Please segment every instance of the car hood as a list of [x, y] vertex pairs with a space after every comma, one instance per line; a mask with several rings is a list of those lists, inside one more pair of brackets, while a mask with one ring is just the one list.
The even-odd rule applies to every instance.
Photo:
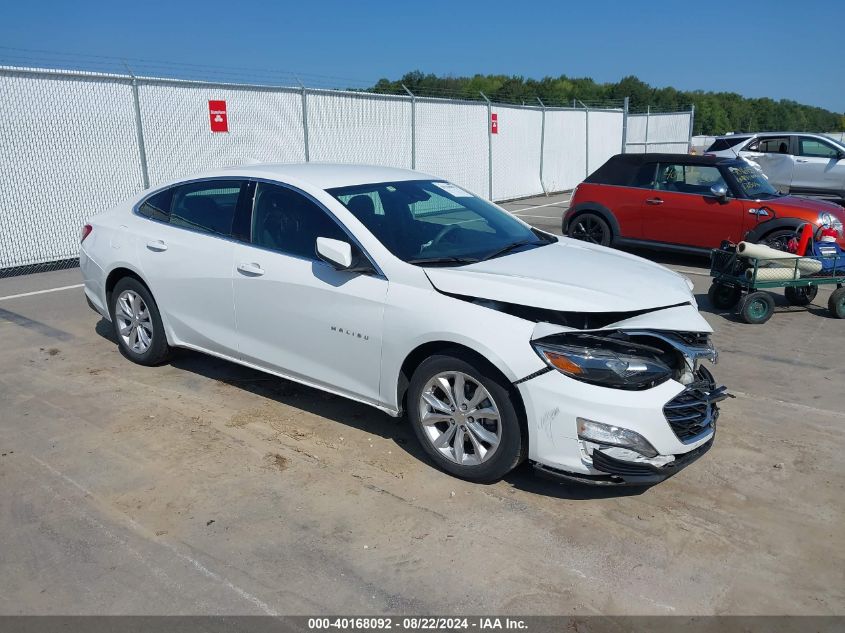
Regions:
[[785, 196], [769, 201], [761, 201], [761, 204], [767, 204], [775, 208], [776, 211], [782, 207], [786, 212], [790, 209], [800, 209], [804, 211], [809, 211], [817, 213], [829, 213], [840, 220], [845, 220], [845, 209], [839, 205], [828, 201], [797, 196]]
[[562, 237], [557, 243], [457, 268], [425, 268], [426, 272], [434, 287], [446, 293], [565, 312], [630, 312], [663, 308], [694, 301], [684, 278], [665, 267], [623, 252]]

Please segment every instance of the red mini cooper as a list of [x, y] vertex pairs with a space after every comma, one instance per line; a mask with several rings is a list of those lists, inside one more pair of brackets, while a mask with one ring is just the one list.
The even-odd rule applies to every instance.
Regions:
[[758, 170], [744, 161], [732, 158], [678, 154], [621, 154], [612, 157], [576, 188], [562, 222], [563, 233], [573, 238], [603, 245], [654, 247], [698, 253], [708, 252], [725, 240], [759, 242], [783, 250], [798, 227], [807, 222], [833, 227], [839, 234], [838, 243], [845, 248], [843, 232], [845, 209], [834, 203], [780, 194]]

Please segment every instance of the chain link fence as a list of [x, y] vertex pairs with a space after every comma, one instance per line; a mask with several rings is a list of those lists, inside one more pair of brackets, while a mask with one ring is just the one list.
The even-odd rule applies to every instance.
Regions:
[[[626, 103], [603, 108], [576, 102], [569, 108], [494, 103], [484, 98], [478, 101], [336, 90], [169, 79], [119, 74], [0, 66], [0, 98], [4, 106], [0, 124], [0, 172], [4, 185], [0, 190], [0, 277], [76, 264], [79, 230], [88, 219], [145, 188], [203, 170], [246, 163], [314, 161], [375, 164], [417, 169], [449, 180], [484, 197], [499, 201], [571, 189], [612, 155], [624, 151], [687, 151], [693, 113], [629, 115]], [[229, 129], [222, 134], [210, 131], [209, 101], [225, 101]]]

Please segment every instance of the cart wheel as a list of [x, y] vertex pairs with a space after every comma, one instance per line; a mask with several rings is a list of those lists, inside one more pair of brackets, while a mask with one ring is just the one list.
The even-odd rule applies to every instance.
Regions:
[[785, 295], [786, 299], [791, 305], [800, 306], [807, 306], [814, 300], [818, 292], [818, 286], [805, 286], [799, 287], [791, 286], [785, 288]]
[[735, 306], [741, 297], [741, 288], [718, 282], [713, 282], [708, 291], [708, 299], [713, 307], [719, 309], [729, 309]]
[[845, 319], [845, 287], [839, 288], [832, 293], [829, 299], [828, 306], [831, 313], [835, 318]]
[[762, 324], [769, 320], [774, 311], [774, 301], [769, 293], [761, 291], [756, 291], [748, 294], [740, 303], [739, 311], [744, 321], [750, 324]]

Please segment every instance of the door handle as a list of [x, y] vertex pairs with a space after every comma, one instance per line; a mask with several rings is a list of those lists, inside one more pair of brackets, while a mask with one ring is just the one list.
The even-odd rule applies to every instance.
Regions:
[[800, 158], [795, 160], [797, 161], [795, 162], [800, 163], [805, 163], [810, 162], [806, 159], [802, 159]]
[[645, 200], [646, 204], [653, 205], [658, 205], [663, 204], [664, 201], [660, 198], [654, 197], [656, 198], [650, 198]]
[[242, 263], [237, 266], [237, 270], [243, 274], [256, 277], [264, 274], [265, 272], [263, 268], [257, 263], [253, 262], [249, 263]]
[[146, 247], [150, 250], [157, 252], [162, 252], [167, 250], [167, 246], [165, 242], [161, 240], [155, 240], [147, 243]]

